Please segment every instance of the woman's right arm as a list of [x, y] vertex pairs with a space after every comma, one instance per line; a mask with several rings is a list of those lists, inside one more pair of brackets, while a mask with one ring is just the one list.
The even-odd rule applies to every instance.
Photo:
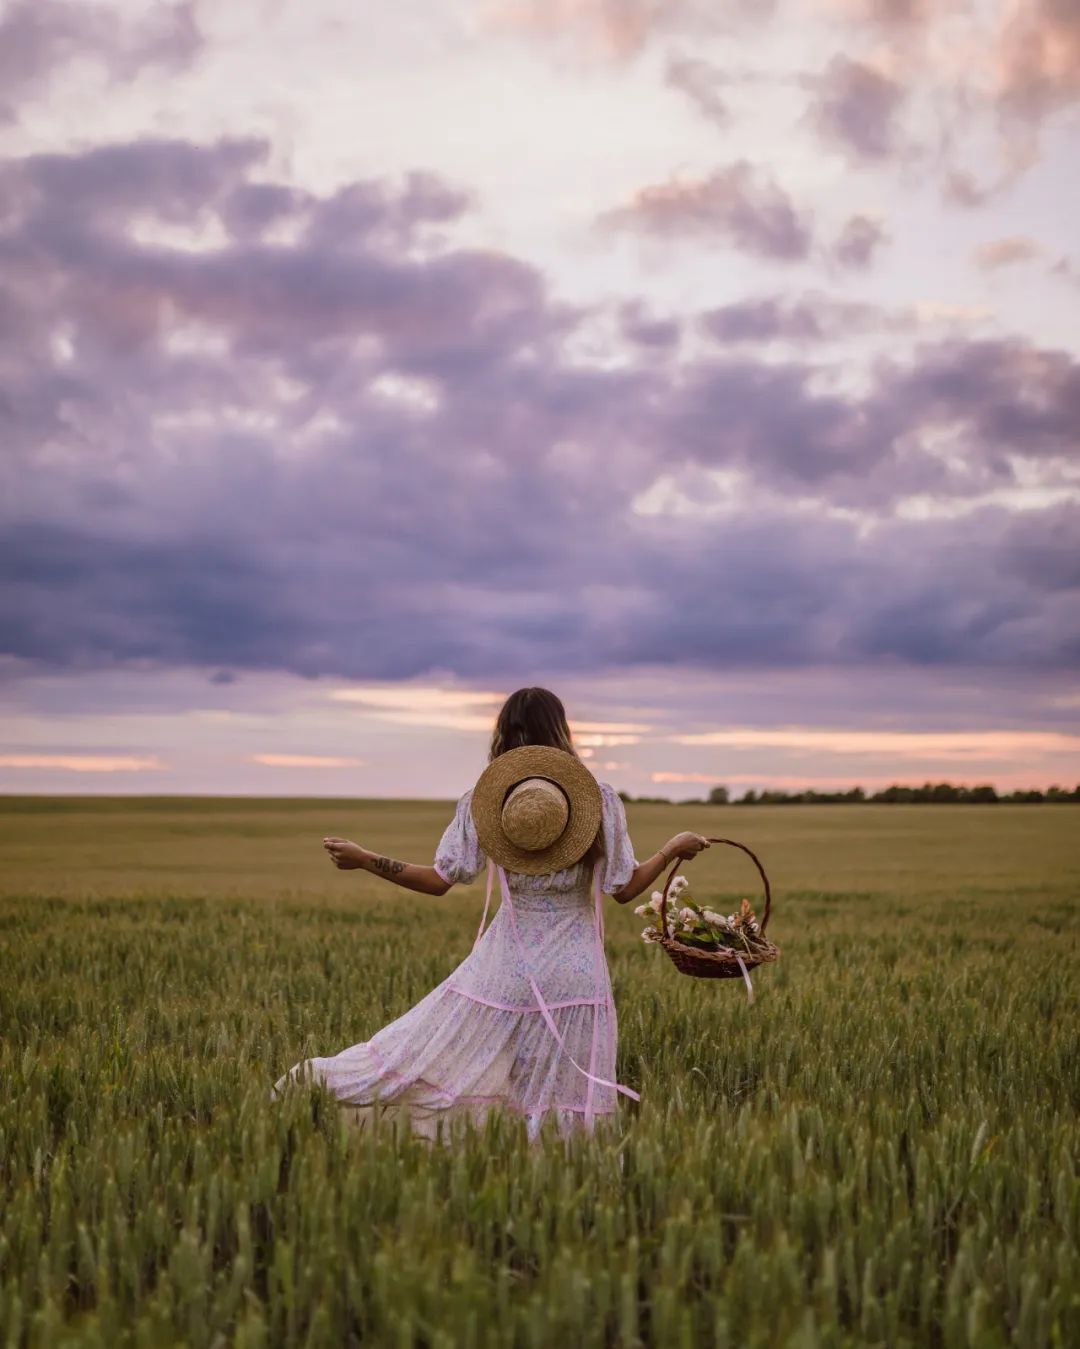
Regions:
[[378, 854], [352, 841], [329, 835], [323, 841], [323, 845], [338, 869], [347, 870], [362, 869], [410, 890], [426, 894], [440, 896], [446, 893], [454, 882], [443, 877], [434, 866], [409, 863]]
[[691, 831], [683, 831], [670, 839], [653, 855], [639, 864], [628, 880], [613, 896], [618, 903], [625, 904], [649, 887], [677, 857], [689, 859], [711, 845], [705, 837]]

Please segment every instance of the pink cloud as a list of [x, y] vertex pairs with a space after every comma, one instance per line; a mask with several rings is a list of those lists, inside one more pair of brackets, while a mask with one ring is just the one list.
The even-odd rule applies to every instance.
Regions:
[[766, 173], [743, 159], [716, 170], [704, 178], [651, 184], [639, 189], [629, 203], [602, 214], [597, 223], [601, 229], [628, 228], [647, 234], [666, 237], [690, 236], [722, 238], [746, 252], [776, 260], [802, 260], [809, 254], [812, 237], [810, 213], [800, 211], [785, 190]]
[[[623, 61], [636, 56], [652, 37], [660, 33], [713, 28], [743, 5], [717, 0], [493, 0], [483, 12], [485, 21], [493, 28], [553, 39], [568, 37], [580, 42], [589, 54], [602, 58]], [[763, 1], [756, 8], [772, 8]]]
[[359, 767], [364, 766], [364, 760], [346, 757], [277, 753], [256, 753], [248, 756], [250, 762], [271, 767], [296, 768], [322, 768], [329, 769]]
[[887, 754], [896, 758], [919, 759], [931, 756], [962, 761], [990, 760], [1025, 753], [1080, 753], [1080, 736], [1052, 731], [1002, 730], [929, 732], [802, 728], [745, 728], [670, 736], [677, 743], [690, 746], [760, 747], [814, 751], [836, 754]]
[[978, 266], [986, 270], [995, 269], [1034, 257], [1039, 253], [1039, 247], [1035, 241], [1025, 236], [1012, 236], [991, 241], [978, 247], [975, 251], [975, 260]]
[[995, 55], [995, 75], [998, 95], [1006, 107], [1035, 118], [1080, 98], [1080, 9], [1073, 0], [1012, 0], [998, 37]]
[[69, 772], [94, 773], [133, 772], [149, 770], [163, 770], [168, 766], [156, 756], [113, 755], [13, 753], [0, 755], [0, 768], [60, 770]]

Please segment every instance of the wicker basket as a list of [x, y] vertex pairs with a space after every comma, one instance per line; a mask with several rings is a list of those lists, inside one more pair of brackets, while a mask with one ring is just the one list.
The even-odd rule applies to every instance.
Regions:
[[[704, 950], [684, 944], [668, 932], [668, 892], [675, 876], [689, 859], [676, 859], [665, 883], [659, 914], [659, 928], [661, 935], [655, 943], [661, 946], [681, 973], [700, 978], [744, 978], [749, 986], [748, 970], [761, 964], [774, 962], [781, 952], [771, 941], [752, 952], [739, 952], [732, 949]], [[764, 884], [765, 900], [764, 910], [760, 920], [760, 936], [764, 937], [771, 910], [771, 887], [763, 866], [754, 852], [746, 845], [735, 840], [724, 838], [709, 838], [709, 843], [724, 843], [741, 849], [749, 855], [755, 864]]]

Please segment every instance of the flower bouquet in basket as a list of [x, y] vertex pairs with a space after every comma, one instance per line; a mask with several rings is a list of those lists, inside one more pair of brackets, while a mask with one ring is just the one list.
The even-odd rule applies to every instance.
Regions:
[[[737, 912], [724, 916], [707, 906], [700, 907], [691, 896], [688, 882], [684, 876], [676, 875], [668, 892], [672, 906], [669, 918], [669, 929], [683, 944], [702, 950], [718, 951], [722, 947], [752, 957], [755, 951], [768, 947], [769, 943], [762, 935], [759, 923], [748, 900], [744, 898]], [[660, 891], [654, 891], [648, 904], [639, 906], [634, 912], [640, 917], [659, 916], [663, 896]], [[660, 928], [653, 923], [642, 931], [642, 941], [657, 942], [662, 938]]]
[[765, 909], [760, 923], [748, 900], [744, 898], [736, 912], [723, 915], [707, 904], [700, 904], [693, 898], [686, 876], [675, 874], [680, 864], [676, 862], [662, 891], [654, 891], [649, 902], [634, 909], [637, 916], [654, 919], [641, 933], [643, 941], [661, 945], [681, 973], [699, 977], [718, 978], [743, 976], [752, 998], [748, 969], [777, 960], [780, 951], [764, 933], [771, 910], [771, 892], [767, 876], [756, 855], [745, 845], [729, 839], [710, 839], [709, 842], [729, 843], [748, 853], [756, 864], [765, 886]]

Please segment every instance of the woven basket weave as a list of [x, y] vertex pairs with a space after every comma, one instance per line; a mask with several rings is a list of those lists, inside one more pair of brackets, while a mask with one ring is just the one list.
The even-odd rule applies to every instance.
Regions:
[[[682, 943], [668, 931], [668, 892], [675, 876], [689, 859], [677, 859], [667, 877], [663, 892], [659, 915], [659, 928], [661, 935], [655, 944], [661, 946], [681, 973], [700, 978], [734, 978], [745, 977], [745, 971], [762, 964], [774, 962], [780, 954], [779, 950], [771, 941], [751, 952], [723, 948], [713, 951], [705, 950]], [[741, 849], [751, 857], [761, 876], [765, 892], [765, 905], [760, 921], [760, 935], [763, 939], [771, 911], [771, 887], [764, 868], [755, 853], [746, 845], [735, 840], [724, 838], [709, 838], [709, 843], [724, 843]]]

